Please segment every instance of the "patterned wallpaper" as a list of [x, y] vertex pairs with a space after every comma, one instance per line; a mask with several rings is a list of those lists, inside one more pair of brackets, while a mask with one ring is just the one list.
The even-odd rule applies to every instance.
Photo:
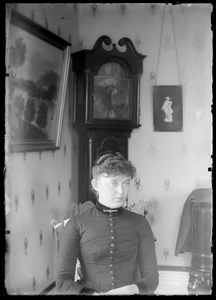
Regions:
[[[6, 219], [6, 230], [10, 230], [10, 234], [6, 234], [7, 249], [6, 253], [5, 286], [9, 294], [39, 294], [55, 280], [55, 239], [54, 230], [50, 223], [52, 219], [62, 220], [68, 216], [71, 203], [77, 201], [76, 188], [76, 172], [71, 170], [76, 166], [77, 156], [76, 137], [73, 133], [71, 124], [72, 110], [72, 101], [71, 101], [73, 76], [70, 72], [69, 76], [65, 107], [60, 149], [55, 151], [49, 151], [6, 154], [5, 161], [6, 172], [5, 185]], [[14, 7], [20, 12], [72, 43], [74, 50], [78, 44], [77, 32], [77, 13], [76, 6], [72, 5], [69, 6], [60, 4], [51, 5], [31, 4], [19, 4]], [[72, 134], [74, 137], [72, 141]]]
[[[144, 72], [141, 78], [140, 128], [133, 131], [129, 143], [129, 158], [137, 167], [137, 174], [129, 195], [128, 208], [146, 216], [150, 223], [156, 238], [156, 248], [159, 265], [190, 266], [190, 252], [175, 257], [174, 252], [182, 209], [187, 197], [193, 189], [211, 187], [211, 134], [212, 74], [211, 70], [212, 60], [212, 38], [210, 17], [212, 9], [211, 4], [173, 5], [175, 37], [171, 28], [172, 21], [168, 10], [166, 10], [162, 37], [161, 32], [164, 4], [75, 4], [62, 3], [58, 4], [14, 4], [19, 11], [72, 43], [72, 52], [82, 49], [91, 49], [99, 36], [108, 34], [114, 43], [125, 36], [131, 39], [138, 51], [147, 56], [144, 62]], [[54, 219], [60, 221], [68, 218], [71, 204], [77, 201], [77, 163], [78, 159], [77, 136], [70, 123], [72, 112], [71, 104], [73, 95], [72, 74], [70, 74], [60, 150], [29, 153], [18, 153], [6, 155], [6, 189], [7, 229], [11, 234], [6, 235], [8, 247], [6, 255], [6, 278], [5, 282], [8, 292], [14, 294], [37, 294], [54, 281], [55, 271], [55, 236], [50, 221]], [[179, 70], [183, 89], [183, 132], [154, 132], [153, 125], [152, 98], [152, 88], [156, 81], [158, 85], [171, 85], [179, 84], [179, 80], [175, 49], [175, 40], [177, 45]], [[160, 37], [161, 35], [161, 49], [159, 65], [157, 66]]]

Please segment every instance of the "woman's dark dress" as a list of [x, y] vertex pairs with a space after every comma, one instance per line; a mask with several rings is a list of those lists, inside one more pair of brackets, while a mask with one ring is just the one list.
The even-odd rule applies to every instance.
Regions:
[[[57, 270], [56, 285], [60, 293], [65, 294], [90, 294], [94, 291], [101, 292], [106, 292], [112, 289], [132, 284], [137, 284], [140, 294], [152, 294], [156, 289], [158, 285], [158, 273], [154, 237], [149, 224], [145, 217], [120, 207], [117, 212], [104, 212], [107, 208], [98, 202], [95, 207], [93, 207], [81, 214], [73, 217], [69, 220], [63, 232], [60, 242]], [[75, 269], [77, 257], [81, 263], [82, 277], [78, 282], [74, 282]], [[136, 270], [139, 265], [139, 272]]]

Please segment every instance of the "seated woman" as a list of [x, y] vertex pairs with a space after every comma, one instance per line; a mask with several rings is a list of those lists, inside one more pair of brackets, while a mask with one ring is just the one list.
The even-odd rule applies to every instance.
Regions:
[[[83, 295], [81, 294], [98, 295], [122, 295], [145, 294], [153, 294], [158, 285], [158, 272], [153, 233], [148, 222], [145, 217], [123, 208], [123, 206], [128, 196], [131, 180], [135, 174], [135, 167], [119, 153], [113, 152], [109, 152], [99, 157], [96, 161], [92, 169], [93, 178], [91, 182], [93, 188], [97, 194], [98, 198], [96, 205], [79, 215], [74, 216], [68, 221], [61, 237], [57, 269], [56, 284], [59, 293], [64, 294]], [[82, 272], [81, 278], [75, 283], [74, 277], [77, 258], [79, 259]]]

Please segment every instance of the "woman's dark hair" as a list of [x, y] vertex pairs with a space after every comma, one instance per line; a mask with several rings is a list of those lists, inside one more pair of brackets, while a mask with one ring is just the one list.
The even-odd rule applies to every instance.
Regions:
[[118, 152], [115, 152], [110, 150], [100, 154], [99, 156], [95, 161], [92, 170], [92, 174], [93, 178], [95, 178], [100, 174], [104, 173], [108, 175], [117, 175], [122, 174], [130, 176], [132, 178], [134, 177], [136, 172], [136, 168], [134, 167], [130, 161], [126, 160], [122, 154]]

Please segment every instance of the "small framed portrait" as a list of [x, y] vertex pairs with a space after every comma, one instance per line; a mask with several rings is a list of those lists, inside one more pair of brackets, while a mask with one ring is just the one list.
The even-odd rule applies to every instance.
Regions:
[[181, 132], [183, 129], [183, 115], [182, 92], [182, 86], [153, 86], [153, 115], [154, 131], [162, 131], [167, 132], [171, 131], [176, 132]]

